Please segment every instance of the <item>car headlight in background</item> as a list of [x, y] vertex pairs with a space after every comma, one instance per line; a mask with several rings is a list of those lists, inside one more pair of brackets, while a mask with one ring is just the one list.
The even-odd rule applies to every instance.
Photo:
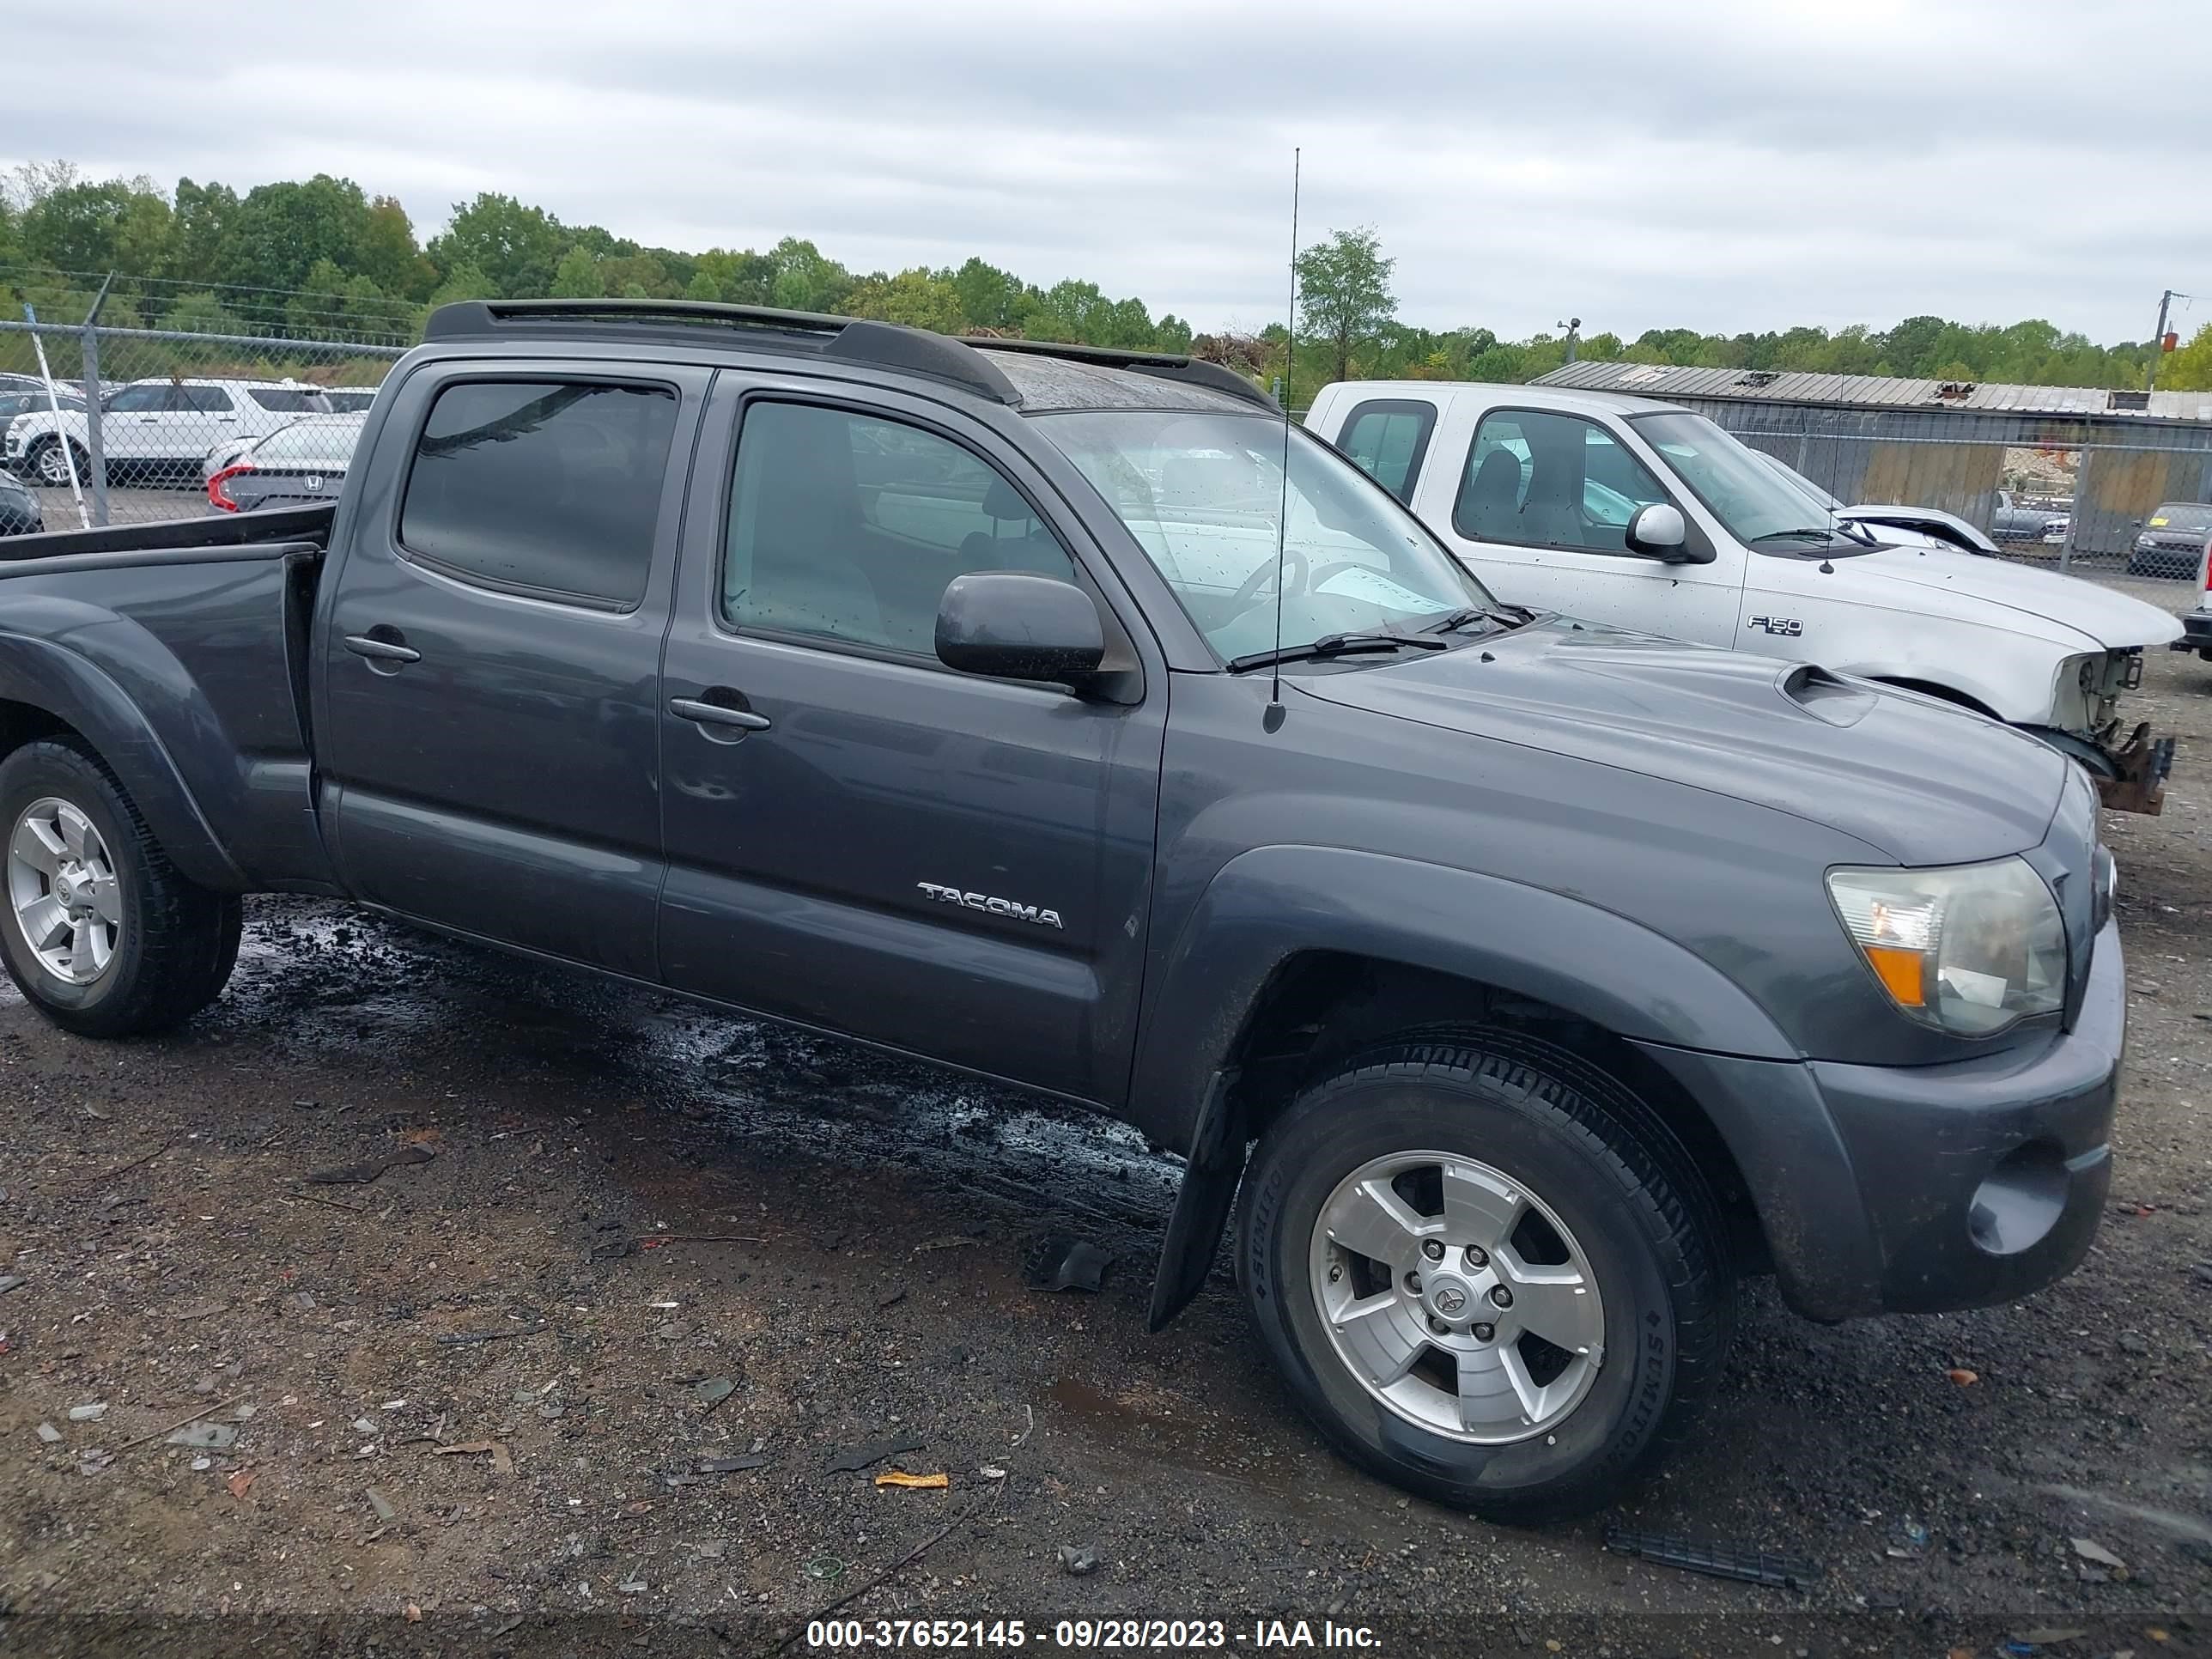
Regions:
[[1838, 868], [1826, 875], [1830, 896], [1841, 921], [1886, 994], [1909, 1017], [1956, 1036], [1992, 1035], [2031, 1015], [2055, 1011], [2063, 1005], [2066, 968], [2064, 927], [2055, 899], [2040, 876], [2022, 859], [2013, 857], [1988, 863], [1930, 869]]

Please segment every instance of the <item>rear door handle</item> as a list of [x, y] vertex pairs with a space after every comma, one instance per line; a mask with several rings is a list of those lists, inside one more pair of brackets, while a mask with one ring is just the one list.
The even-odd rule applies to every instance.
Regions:
[[748, 731], [765, 730], [772, 725], [769, 719], [756, 713], [691, 698], [678, 697], [671, 700], [668, 705], [671, 713], [683, 719], [701, 725], [740, 728]]
[[357, 655], [372, 660], [401, 664], [410, 664], [420, 660], [420, 652], [408, 646], [369, 635], [349, 635], [343, 638], [347, 649]]

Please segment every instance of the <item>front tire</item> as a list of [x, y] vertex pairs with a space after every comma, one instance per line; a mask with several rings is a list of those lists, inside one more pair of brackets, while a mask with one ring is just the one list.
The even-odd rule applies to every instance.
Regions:
[[0, 825], [5, 825], [4, 882], [0, 882], [0, 958], [27, 999], [58, 1025], [82, 1036], [111, 1037], [156, 1032], [186, 1019], [218, 996], [234, 966], [243, 926], [240, 900], [199, 887], [176, 871], [120, 785], [96, 757], [71, 741], [49, 740], [25, 745], [0, 763]]
[[72, 465], [79, 483], [88, 480], [89, 468], [87, 455], [72, 441], [51, 436], [33, 447], [27, 459], [37, 482], [46, 488], [67, 488], [70, 483]]
[[1681, 1146], [1633, 1092], [1574, 1054], [1510, 1031], [1486, 1030], [1400, 1043], [1370, 1052], [1304, 1091], [1264, 1135], [1243, 1180], [1236, 1264], [1249, 1308], [1297, 1403], [1340, 1451], [1388, 1481], [1493, 1521], [1527, 1524], [1595, 1508], [1675, 1440], [1717, 1376], [1733, 1326], [1735, 1286], [1713, 1200]]

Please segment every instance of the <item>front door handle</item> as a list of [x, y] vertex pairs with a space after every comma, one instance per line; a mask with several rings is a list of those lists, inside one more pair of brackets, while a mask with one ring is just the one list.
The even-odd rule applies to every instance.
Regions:
[[671, 700], [668, 705], [671, 713], [684, 720], [704, 726], [715, 726], [755, 731], [768, 729], [772, 724], [769, 718], [749, 710], [728, 707], [693, 698], [678, 697]]
[[401, 643], [372, 635], [344, 635], [343, 642], [348, 650], [373, 662], [387, 662], [394, 664], [410, 664], [420, 660], [421, 652]]

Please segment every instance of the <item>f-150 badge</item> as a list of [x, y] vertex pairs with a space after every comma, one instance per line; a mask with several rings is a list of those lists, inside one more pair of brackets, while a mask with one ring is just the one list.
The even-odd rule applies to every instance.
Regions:
[[1062, 919], [1057, 910], [1017, 903], [1012, 901], [936, 884], [921, 882], [916, 884], [922, 893], [936, 900], [1064, 931]]
[[1801, 619], [1762, 616], [1756, 616], [1749, 618], [1747, 626], [1752, 629], [1763, 630], [1773, 635], [1790, 637], [1802, 637], [1804, 625]]

